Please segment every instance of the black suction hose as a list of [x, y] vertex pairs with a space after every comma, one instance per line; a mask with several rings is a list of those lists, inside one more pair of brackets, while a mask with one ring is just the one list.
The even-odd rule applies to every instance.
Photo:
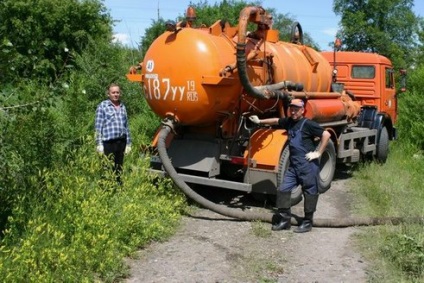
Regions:
[[177, 186], [189, 197], [202, 206], [215, 212], [222, 215], [243, 220], [251, 221], [258, 220], [258, 221], [271, 222], [272, 215], [268, 213], [267, 214], [261, 213], [257, 213], [249, 211], [241, 211], [243, 210], [229, 208], [223, 205], [219, 205], [212, 202], [201, 196], [191, 189], [179, 176], [172, 164], [167, 153], [165, 142], [166, 138], [172, 129], [168, 126], [164, 126], [160, 132], [158, 140], [158, 145], [157, 149], [163, 165], [166, 171]]
[[268, 99], [263, 90], [258, 89], [253, 87], [249, 80], [248, 73], [247, 75], [246, 61], [245, 48], [246, 44], [244, 43], [237, 43], [237, 54], [236, 52], [237, 60], [237, 67], [240, 81], [245, 90], [250, 96], [261, 99]]
[[[175, 184], [190, 198], [202, 206], [221, 215], [246, 221], [260, 221], [272, 223], [272, 213], [264, 213], [248, 211], [244, 211], [240, 209], [232, 208], [222, 205], [216, 204], [204, 198], [191, 189], [178, 174], [173, 166], [167, 153], [165, 140], [172, 130], [170, 126], [164, 125], [159, 134], [157, 149], [163, 165], [166, 171]], [[403, 223], [415, 223], [424, 224], [424, 217], [402, 218], [404, 217], [386, 217], [384, 218], [351, 218], [329, 219], [314, 219], [314, 227], [331, 227], [338, 228], [354, 226], [369, 226], [389, 224], [396, 225]], [[292, 225], [298, 225], [297, 219], [292, 218]]]

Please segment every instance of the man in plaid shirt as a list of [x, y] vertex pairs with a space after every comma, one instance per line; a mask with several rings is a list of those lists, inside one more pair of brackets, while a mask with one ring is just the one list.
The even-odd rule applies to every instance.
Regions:
[[122, 169], [124, 157], [124, 154], [128, 154], [131, 150], [131, 139], [128, 124], [127, 112], [124, 104], [120, 100], [120, 96], [121, 94], [119, 85], [111, 84], [108, 89], [108, 95], [109, 99], [102, 101], [97, 107], [95, 119], [95, 125], [97, 149], [98, 152], [104, 154], [109, 157], [114, 161], [114, 170], [117, 175], [117, 179], [118, 183], [121, 183], [120, 176]]

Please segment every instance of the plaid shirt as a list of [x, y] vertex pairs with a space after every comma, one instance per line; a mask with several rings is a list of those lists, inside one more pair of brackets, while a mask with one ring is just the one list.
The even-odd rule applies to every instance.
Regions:
[[98, 106], [96, 112], [95, 123], [96, 139], [96, 143], [99, 145], [108, 140], [115, 139], [126, 136], [126, 141], [129, 146], [131, 144], [131, 140], [128, 125], [128, 120], [125, 105], [121, 102], [119, 107], [115, 107], [112, 102], [108, 99], [101, 102]]

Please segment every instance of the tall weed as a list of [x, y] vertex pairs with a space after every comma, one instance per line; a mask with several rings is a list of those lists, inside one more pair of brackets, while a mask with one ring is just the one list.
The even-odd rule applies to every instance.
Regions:
[[364, 247], [363, 251], [375, 265], [370, 270], [370, 282], [422, 282], [424, 278], [424, 241], [423, 237], [424, 229], [422, 223], [418, 224], [411, 221], [417, 217], [422, 219], [424, 214], [424, 194], [422, 187], [424, 180], [423, 168], [424, 164], [424, 155], [413, 145], [394, 142], [391, 145], [391, 153], [386, 164], [382, 165], [374, 163], [367, 164], [354, 173], [354, 179], [359, 205], [362, 214], [369, 216], [383, 217], [390, 216], [397, 216], [404, 217], [405, 222], [398, 226], [383, 226], [375, 227], [359, 236]]
[[[0, 247], [0, 282], [93, 282], [99, 280], [111, 282], [126, 274], [123, 258], [151, 241], [163, 239], [172, 233], [178, 222], [185, 205], [185, 197], [166, 180], [154, 180], [146, 171], [146, 160], [132, 157], [132, 166], [125, 166], [123, 175], [124, 185], [118, 186], [112, 172], [104, 168], [109, 168], [109, 161], [92, 152], [93, 141], [88, 139], [87, 145], [72, 154], [72, 159], [67, 160], [65, 167], [50, 171], [40, 171], [41, 195], [37, 199], [27, 200], [27, 196], [20, 197], [14, 209]], [[33, 208], [29, 211], [25, 208], [30, 202]]]
[[423, 97], [424, 89], [424, 84], [423, 80], [424, 74], [424, 63], [410, 74], [408, 80], [408, 87], [409, 91], [398, 96], [399, 106], [399, 121], [398, 119], [399, 134], [400, 138], [403, 142], [413, 144], [419, 149], [424, 150], [424, 118], [422, 114], [422, 110], [424, 107], [424, 101]]

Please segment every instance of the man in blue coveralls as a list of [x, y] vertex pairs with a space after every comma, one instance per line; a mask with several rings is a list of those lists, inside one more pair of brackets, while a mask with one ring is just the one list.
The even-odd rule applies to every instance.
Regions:
[[[319, 159], [324, 151], [330, 138], [330, 133], [324, 129], [317, 123], [304, 117], [304, 102], [300, 99], [292, 99], [289, 105], [290, 118], [276, 118], [260, 119], [255, 115], [248, 117], [254, 124], [276, 125], [287, 130], [289, 142], [290, 160], [290, 165], [284, 176], [283, 181], [277, 189], [277, 198], [276, 202], [277, 212], [273, 217], [273, 221], [272, 230], [276, 231], [281, 230], [289, 230], [291, 227], [291, 191], [300, 184], [304, 195], [304, 217], [301, 223], [293, 232], [302, 233], [311, 231], [313, 224], [313, 215], [316, 209], [318, 198]], [[318, 148], [315, 147], [315, 138], [320, 138], [321, 142]]]

